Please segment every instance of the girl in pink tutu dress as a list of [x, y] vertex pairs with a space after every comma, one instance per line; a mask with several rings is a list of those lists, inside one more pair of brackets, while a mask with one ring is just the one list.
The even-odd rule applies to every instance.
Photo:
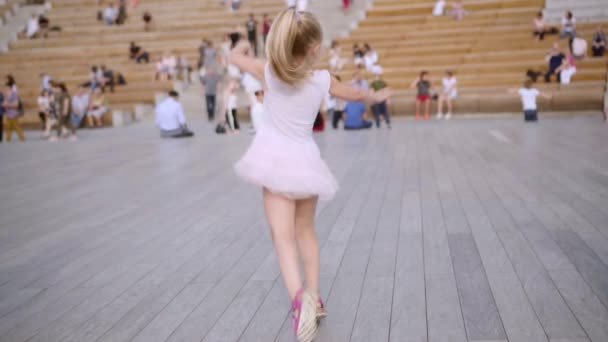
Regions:
[[[262, 188], [266, 216], [270, 226], [282, 276], [292, 302], [294, 329], [298, 341], [311, 341], [316, 333], [318, 320], [326, 315], [319, 293], [319, 278], [320, 262], [319, 247], [315, 232], [315, 210], [318, 199], [327, 200], [333, 197], [338, 188], [336, 180], [322, 158], [312, 135], [312, 127], [321, 104], [328, 92], [334, 96], [349, 101], [381, 103], [391, 95], [388, 90], [373, 92], [344, 85], [330, 76], [328, 70], [312, 70], [319, 58], [322, 40], [322, 31], [319, 23], [311, 13], [288, 9], [281, 12], [273, 23], [266, 45], [267, 63], [246, 55], [249, 47], [244, 43], [237, 46], [230, 54], [229, 61], [244, 72], [248, 72], [263, 83], [265, 94], [264, 107], [265, 116], [248, 151], [236, 165], [235, 170], [239, 177]], [[299, 270], [300, 260], [304, 266], [305, 288], [303, 288]]]

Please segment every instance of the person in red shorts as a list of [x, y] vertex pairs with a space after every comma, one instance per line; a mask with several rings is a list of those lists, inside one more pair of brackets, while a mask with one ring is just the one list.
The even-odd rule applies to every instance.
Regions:
[[343, 0], [343, 9], [345, 12], [349, 10], [352, 2], [351, 0]]
[[430, 117], [431, 91], [432, 83], [428, 79], [428, 71], [422, 71], [417, 79], [412, 82], [411, 88], [417, 88], [416, 107], [416, 120], [419, 120], [421, 118], [420, 113], [420, 108], [424, 103], [425, 111], [424, 119], [429, 121]]

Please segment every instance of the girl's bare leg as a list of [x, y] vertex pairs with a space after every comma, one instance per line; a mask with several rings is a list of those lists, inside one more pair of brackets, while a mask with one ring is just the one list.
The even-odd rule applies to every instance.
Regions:
[[315, 214], [318, 198], [315, 197], [296, 201], [295, 218], [295, 226], [296, 234], [299, 250], [299, 254], [304, 268], [306, 288], [319, 297], [319, 288], [320, 258], [319, 246], [316, 235], [315, 228]]
[[271, 233], [281, 272], [284, 282], [289, 294], [290, 298], [294, 299], [298, 290], [302, 287], [302, 283], [299, 271], [298, 251], [296, 237], [295, 221], [296, 207], [296, 201], [288, 199], [281, 195], [273, 193], [265, 189], [263, 194], [266, 216], [271, 229]]

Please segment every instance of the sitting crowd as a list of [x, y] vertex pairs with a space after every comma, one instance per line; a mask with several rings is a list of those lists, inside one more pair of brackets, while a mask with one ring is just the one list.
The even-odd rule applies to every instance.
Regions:
[[[533, 33], [539, 40], [543, 40], [546, 34], [560, 34], [560, 39], [564, 39], [568, 38], [568, 49], [562, 49], [559, 43], [555, 42], [552, 48], [546, 55], [546, 61], [548, 64], [548, 68], [546, 72], [532, 70], [528, 70], [527, 75], [534, 83], [540, 75], [544, 74], [544, 78], [547, 83], [555, 76], [557, 82], [565, 85], [571, 83], [572, 78], [577, 72], [577, 62], [587, 57], [588, 49], [588, 43], [583, 37], [582, 33], [576, 29], [576, 19], [571, 11], [567, 11], [562, 19], [561, 34], [559, 29], [555, 27], [548, 27], [545, 22], [543, 17], [543, 13], [540, 11], [534, 19], [534, 29]], [[606, 37], [602, 26], [598, 25], [592, 37], [591, 56], [595, 58], [604, 56], [606, 48]]]
[[[103, 65], [99, 67], [95, 66], [91, 67], [90, 79], [79, 86], [75, 94], [71, 97], [65, 83], [55, 81], [47, 74], [42, 74], [41, 92], [37, 100], [38, 108], [38, 115], [41, 121], [44, 132], [43, 137], [54, 141], [61, 137], [75, 138], [76, 129], [84, 127], [104, 127], [103, 119], [105, 114], [109, 112], [109, 105], [105, 95], [106, 88], [113, 92], [115, 85], [124, 84], [124, 79], [120, 73], [115, 77], [112, 70]], [[57, 130], [57, 135], [50, 134], [54, 126]]]
[[190, 83], [192, 68], [187, 58], [183, 55], [177, 57], [174, 52], [169, 52], [158, 58], [156, 64], [156, 69], [155, 80], [174, 80], [181, 79], [184, 81]]

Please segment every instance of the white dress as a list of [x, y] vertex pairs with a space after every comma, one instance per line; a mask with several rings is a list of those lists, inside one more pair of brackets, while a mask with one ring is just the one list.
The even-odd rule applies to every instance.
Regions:
[[453, 99], [457, 98], [458, 94], [457, 87], [457, 79], [454, 77], [445, 77], [442, 79], [443, 89], [443, 94], [449, 98], [449, 99]]
[[313, 138], [312, 129], [318, 112], [331, 84], [331, 77], [327, 70], [315, 71], [308, 80], [297, 86], [291, 86], [283, 82], [275, 76], [267, 64], [265, 68], [266, 89], [264, 103], [264, 120], [260, 121], [254, 140], [242, 159], [234, 166], [238, 176], [246, 181], [292, 199], [302, 199], [317, 196], [322, 200], [328, 200], [334, 196], [338, 187], [336, 180], [321, 157], [320, 152]]

